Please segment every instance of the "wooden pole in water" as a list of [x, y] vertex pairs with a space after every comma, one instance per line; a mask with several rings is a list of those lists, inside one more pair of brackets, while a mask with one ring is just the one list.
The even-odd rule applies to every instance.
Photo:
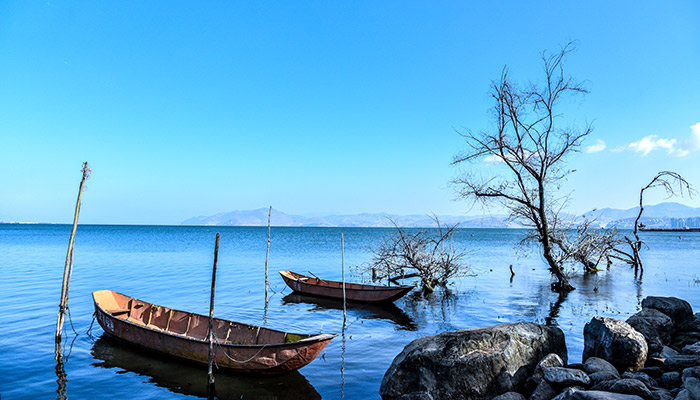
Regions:
[[344, 236], [342, 232], [341, 233], [341, 247], [342, 269], [342, 277], [343, 299], [343, 308], [344, 324], [346, 320], [346, 296], [345, 279], [344, 258]]
[[209, 342], [208, 367], [208, 371], [209, 385], [213, 385], [215, 381], [213, 373], [213, 315], [215, 291], [215, 286], [217, 266], [218, 257], [219, 241], [220, 235], [221, 234], [217, 233], [215, 246], [213, 267], [211, 289], [210, 305], [209, 318], [209, 334], [208, 338]]
[[271, 237], [270, 232], [271, 234], [271, 216], [272, 206], [270, 206], [268, 216], [268, 235], [266, 255], [265, 266], [265, 300], [267, 303], [268, 288], [269, 284], [268, 277], [268, 262]]
[[65, 264], [62, 284], [61, 297], [59, 307], [59, 312], [57, 317], [57, 321], [55, 339], [56, 343], [62, 342], [61, 341], [62, 332], [67, 304], [70, 279], [72, 274], [73, 256], [73, 248], [75, 235], [77, 227], [81, 201], [81, 196], [83, 189], [85, 180], [89, 177], [90, 171], [88, 167], [88, 163], [84, 161], [82, 171], [82, 177], [79, 188], [79, 191], [76, 203], [74, 218]]

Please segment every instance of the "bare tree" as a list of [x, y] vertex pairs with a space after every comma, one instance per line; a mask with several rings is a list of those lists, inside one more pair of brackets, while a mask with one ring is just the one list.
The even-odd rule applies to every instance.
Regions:
[[617, 248], [613, 249], [618, 255], [612, 257], [626, 262], [634, 267], [635, 272], [635, 276], [639, 273], [640, 279], [643, 272], [643, 264], [640, 255], [640, 251], [644, 243], [639, 237], [638, 232], [640, 225], [640, 221], [644, 210], [643, 197], [645, 191], [653, 188], [660, 187], [664, 188], [669, 198], [678, 195], [682, 197], [685, 193], [690, 197], [696, 194], [696, 190], [680, 174], [670, 171], [662, 171], [657, 173], [653, 179], [644, 187], [640, 190], [639, 197], [639, 211], [634, 223], [633, 233], [634, 239], [624, 236], [625, 241], [629, 246], [632, 252], [628, 253]]
[[[571, 43], [555, 54], [542, 53], [545, 78], [543, 85], [531, 84], [522, 90], [510, 79], [508, 67], [504, 67], [500, 80], [492, 83], [491, 94], [495, 102], [493, 109], [496, 124], [495, 129], [478, 133], [471, 132], [461, 133], [467, 144], [467, 149], [453, 158], [453, 165], [471, 164], [474, 168], [453, 180], [461, 198], [488, 203], [497, 202], [509, 212], [511, 218], [522, 221], [532, 229], [535, 239], [541, 244], [543, 256], [552, 272], [557, 277], [556, 288], [567, 291], [573, 288], [563, 270], [563, 262], [569, 258], [569, 254], [556, 254], [571, 245], [561, 236], [557, 236], [557, 232], [562, 232], [562, 210], [566, 203], [566, 196], [557, 197], [557, 192], [561, 183], [571, 171], [565, 168], [565, 159], [570, 153], [578, 151], [583, 139], [593, 131], [589, 124], [580, 131], [563, 126], [558, 109], [561, 101], [571, 95], [584, 94], [588, 91], [563, 72], [563, 60], [573, 47]], [[483, 168], [485, 160], [494, 163], [494, 167]]]
[[439, 286], [446, 287], [451, 278], [463, 275], [468, 271], [468, 267], [461, 262], [466, 252], [456, 249], [453, 240], [453, 235], [458, 224], [445, 226], [441, 225], [437, 216], [432, 216], [438, 227], [430, 229], [408, 229], [400, 227], [391, 219], [396, 229], [385, 238], [384, 242], [378, 247], [371, 250], [373, 258], [363, 269], [372, 271], [373, 280], [386, 280], [396, 283], [399, 279], [416, 277], [420, 278], [422, 289], [427, 292], [432, 292]]

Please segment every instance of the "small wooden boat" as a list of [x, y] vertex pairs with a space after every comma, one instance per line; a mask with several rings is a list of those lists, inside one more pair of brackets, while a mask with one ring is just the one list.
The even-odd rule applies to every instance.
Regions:
[[[98, 322], [106, 333], [125, 342], [205, 365], [208, 363], [208, 344], [209, 317], [202, 315], [158, 306], [109, 290], [101, 290], [92, 293]], [[296, 334], [214, 318], [213, 323], [213, 331], [215, 336], [214, 353], [215, 362], [218, 367], [243, 372], [266, 374], [273, 374], [296, 370], [312, 362], [336, 335], [328, 334]]]
[[[343, 299], [343, 286], [342, 282], [324, 280], [317, 277], [310, 277], [289, 271], [279, 271], [286, 284], [295, 292], [338, 299]], [[368, 303], [378, 303], [391, 302], [407, 294], [414, 286], [382, 286], [351, 283], [345, 282], [345, 297], [347, 301], [363, 302]]]

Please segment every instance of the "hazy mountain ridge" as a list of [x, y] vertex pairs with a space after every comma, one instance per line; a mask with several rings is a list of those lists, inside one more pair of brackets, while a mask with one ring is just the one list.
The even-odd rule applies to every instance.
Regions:
[[[392, 219], [398, 225], [404, 227], [435, 227], [435, 222], [427, 215], [399, 215], [384, 213], [367, 213], [348, 215], [331, 215], [323, 217], [309, 217], [287, 214], [278, 210], [272, 209], [271, 224], [275, 226], [361, 227], [393, 227]], [[244, 226], [267, 226], [268, 220], [268, 207], [254, 210], [243, 210], [217, 214], [210, 216], [202, 216], [190, 218], [180, 224], [185, 225]], [[497, 228], [522, 227], [518, 223], [509, 222], [505, 216], [445, 216], [438, 216], [441, 224], [449, 224], [460, 223], [460, 227], [487, 228]]]
[[[321, 217], [310, 217], [288, 214], [273, 208], [271, 220], [273, 226], [359, 227], [393, 227], [392, 220], [400, 226], [407, 227], [433, 227], [436, 223], [427, 215], [399, 215], [384, 213], [366, 213], [347, 215], [332, 215]], [[200, 216], [187, 219], [180, 224], [184, 225], [245, 226], [267, 226], [269, 208], [261, 208], [253, 210], [240, 210], [208, 216]], [[673, 202], [667, 202], [654, 205], [645, 206], [642, 221], [645, 225], [652, 227], [672, 227], [672, 218], [700, 218], [700, 207], [692, 207]], [[460, 223], [460, 227], [471, 228], [522, 228], [522, 224], [509, 220], [503, 215], [456, 216], [442, 215], [438, 217], [442, 224], [449, 224]], [[593, 218], [602, 226], [607, 227], [629, 228], [633, 226], [639, 207], [634, 207], [626, 210], [607, 208], [592, 210], [584, 215]]]
[[[674, 202], [665, 202], [654, 205], [645, 205], [643, 215], [640, 222], [649, 227], [660, 228], [668, 228], [675, 227], [674, 223], [678, 224], [678, 219], [700, 218], [700, 207], [692, 207]], [[587, 216], [596, 220], [598, 224], [605, 227], [632, 228], [639, 211], [639, 206], [623, 210], [617, 209], [605, 208], [591, 211], [585, 214]]]

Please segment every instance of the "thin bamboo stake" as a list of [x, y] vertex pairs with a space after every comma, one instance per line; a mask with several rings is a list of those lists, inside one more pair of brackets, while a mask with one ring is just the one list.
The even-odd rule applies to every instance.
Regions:
[[69, 285], [72, 273], [73, 259], [73, 251], [74, 241], [78, 220], [80, 210], [81, 198], [85, 180], [89, 178], [90, 172], [87, 162], [84, 161], [82, 171], [82, 178], [80, 183], [78, 196], [77, 198], [72, 229], [69, 241], [68, 249], [65, 264], [62, 284], [61, 297], [59, 307], [59, 312], [57, 317], [57, 321], [55, 339], [57, 343], [61, 342], [62, 331], [65, 317], [65, 313], [67, 305]]
[[209, 343], [208, 366], [208, 371], [209, 385], [213, 385], [215, 381], [213, 373], [213, 312], [214, 308], [215, 286], [217, 266], [220, 233], [217, 233], [214, 254], [214, 259], [212, 277], [210, 302], [209, 321], [209, 332], [208, 339]]
[[342, 277], [343, 299], [343, 308], [344, 324], [346, 320], [346, 296], [345, 279], [344, 258], [344, 236], [342, 232], [341, 233], [341, 244], [342, 266]]
[[270, 206], [268, 216], [268, 235], [266, 255], [265, 266], [265, 302], [267, 303], [268, 288], [269, 284], [268, 277], [268, 262], [271, 237], [270, 232], [271, 234], [271, 216], [272, 206]]

